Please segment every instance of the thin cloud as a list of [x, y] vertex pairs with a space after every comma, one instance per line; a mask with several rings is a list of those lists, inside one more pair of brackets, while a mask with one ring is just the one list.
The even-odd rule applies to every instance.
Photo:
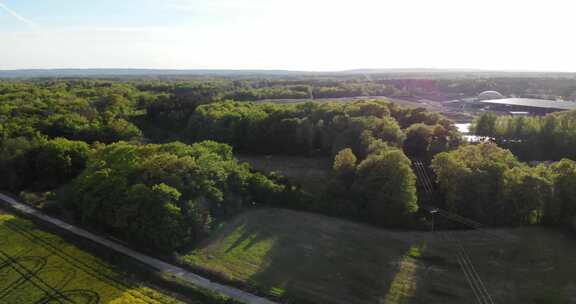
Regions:
[[36, 24], [32, 21], [24, 17], [1, 2], [0, 3], [0, 8], [18, 20], [33, 28], [37, 27], [36, 26]]

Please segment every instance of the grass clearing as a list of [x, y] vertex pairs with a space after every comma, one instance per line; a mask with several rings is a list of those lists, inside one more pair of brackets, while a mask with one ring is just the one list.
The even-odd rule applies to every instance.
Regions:
[[495, 230], [491, 231], [507, 237], [502, 241], [480, 232], [468, 231], [450, 232], [450, 238], [443, 237], [445, 233], [391, 231], [320, 215], [280, 209], [261, 209], [242, 214], [226, 224], [203, 246], [181, 257], [182, 262], [220, 272], [231, 279], [247, 282], [270, 294], [281, 295], [303, 303], [474, 303], [474, 296], [455, 257], [455, 238], [465, 246], [475, 267], [491, 295], [497, 303], [576, 303], [576, 237], [554, 230], [538, 227]]
[[[183, 302], [132, 280], [109, 264], [78, 248], [59, 237], [41, 229], [31, 222], [6, 213], [0, 212], [0, 303], [20, 304], [37, 303], [65, 303], [88, 304], [113, 303], [114, 304], [143, 303], [183, 303]], [[190, 303], [201, 303], [203, 302], [190, 299]]]
[[268, 155], [255, 155], [241, 154], [234, 156], [240, 161], [249, 163], [254, 169], [267, 173], [274, 172], [278, 172], [293, 182], [300, 184], [305, 189], [311, 191], [321, 191], [325, 186], [331, 175], [332, 165], [333, 160], [329, 157], [306, 157], [290, 156]]

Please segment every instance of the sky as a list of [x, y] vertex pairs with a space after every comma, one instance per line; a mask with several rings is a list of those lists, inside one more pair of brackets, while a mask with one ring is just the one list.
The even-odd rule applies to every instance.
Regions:
[[574, 38], [576, 1], [570, 0], [288, 0], [0, 0], [0, 69], [45, 68], [156, 68], [179, 69], [273, 69], [329, 71], [365, 68], [462, 68], [495, 70], [576, 71], [576, 42]]

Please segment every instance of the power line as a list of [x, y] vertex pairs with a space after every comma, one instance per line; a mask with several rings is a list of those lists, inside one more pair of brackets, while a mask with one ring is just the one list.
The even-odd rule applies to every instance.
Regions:
[[[456, 258], [475, 297], [478, 304], [496, 304], [487, 289], [484, 283], [473, 264], [471, 259], [465, 248], [459, 240], [455, 238], [448, 232], [442, 232], [447, 240], [455, 241], [456, 245]], [[420, 207], [429, 212], [434, 216], [437, 214], [449, 220], [454, 221], [476, 230], [481, 231], [490, 235], [500, 237], [496, 235], [480, 229], [484, 226], [480, 223], [464, 217], [433, 206], [421, 205]], [[414, 170], [426, 194], [430, 194], [434, 192], [434, 185], [431, 180], [422, 161], [416, 160], [413, 163]]]
[[486, 286], [477, 271], [468, 253], [465, 248], [462, 244], [457, 238], [453, 237], [451, 233], [447, 232], [443, 232], [447, 240], [455, 242], [457, 247], [456, 256], [458, 262], [475, 296], [478, 303], [483, 304], [496, 304], [487, 289]]

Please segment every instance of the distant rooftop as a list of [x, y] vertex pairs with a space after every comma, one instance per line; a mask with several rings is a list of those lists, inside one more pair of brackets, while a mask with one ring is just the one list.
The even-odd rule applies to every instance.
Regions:
[[522, 98], [506, 98], [502, 99], [496, 99], [484, 100], [478, 101], [482, 103], [497, 104], [509, 105], [514, 106], [520, 106], [540, 108], [556, 109], [561, 110], [576, 110], [576, 102], [566, 101], [558, 101], [538, 99]]
[[496, 91], [484, 91], [478, 95], [478, 99], [481, 100], [487, 100], [502, 99], [505, 97], [500, 93]]

